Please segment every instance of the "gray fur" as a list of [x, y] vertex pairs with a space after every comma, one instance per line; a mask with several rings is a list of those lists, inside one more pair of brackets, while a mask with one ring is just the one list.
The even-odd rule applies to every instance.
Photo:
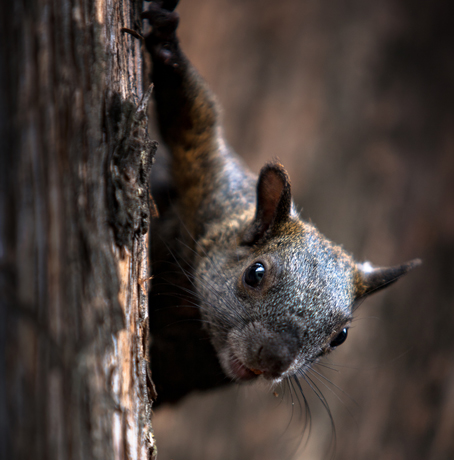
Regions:
[[[153, 60], [153, 75], [158, 119], [163, 137], [171, 152], [171, 176], [175, 192], [172, 205], [155, 227], [155, 232], [164, 237], [178, 263], [190, 282], [185, 291], [192, 290], [203, 322], [203, 330], [210, 339], [224, 374], [234, 380], [251, 380], [258, 377], [277, 383], [290, 376], [300, 373], [341, 342], [335, 340], [350, 324], [355, 303], [364, 297], [392, 283], [420, 262], [416, 261], [388, 269], [370, 270], [368, 266], [356, 263], [350, 255], [319, 233], [314, 226], [301, 220], [291, 199], [290, 180], [282, 165], [274, 162], [264, 166], [258, 178], [251, 174], [240, 159], [233, 153], [224, 140], [215, 98], [181, 51], [175, 32], [179, 17], [166, 2], [153, 2], [144, 17], [150, 21], [154, 31], [145, 39]], [[162, 343], [157, 353], [167, 350], [186, 331], [164, 332], [172, 324], [168, 322], [154, 333], [154, 344]], [[182, 346], [174, 360], [180, 370], [188, 359], [193, 369], [200, 364], [197, 359]], [[245, 279], [255, 263], [260, 263], [264, 269], [263, 279], [252, 287]], [[203, 339], [185, 338], [197, 348]], [[169, 386], [169, 369], [160, 374]], [[155, 257], [154, 269], [159, 277], [159, 257]], [[175, 390], [174, 400], [187, 391]]]

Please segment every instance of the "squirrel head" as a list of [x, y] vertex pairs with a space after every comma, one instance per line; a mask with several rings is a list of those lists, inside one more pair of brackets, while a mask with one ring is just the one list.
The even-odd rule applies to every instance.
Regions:
[[230, 240], [207, 253], [198, 276], [198, 289], [205, 304], [200, 306], [224, 372], [230, 377], [240, 381], [253, 379], [260, 375], [276, 383], [289, 376], [302, 372], [321, 357], [345, 341], [355, 306], [365, 297], [391, 284], [420, 263], [416, 260], [391, 268], [373, 268], [369, 263], [359, 264], [344, 250], [327, 239], [312, 225], [300, 220], [292, 204], [290, 180], [286, 171], [280, 164], [269, 164], [261, 169], [258, 181], [255, 216], [236, 237], [236, 245]]

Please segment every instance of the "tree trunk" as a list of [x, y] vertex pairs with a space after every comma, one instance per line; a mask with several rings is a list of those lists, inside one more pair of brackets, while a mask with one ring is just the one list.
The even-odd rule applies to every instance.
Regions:
[[141, 42], [122, 31], [121, 27], [136, 28], [142, 4], [136, 2], [23, 0], [2, 2], [0, 75], [1, 81], [0, 108], [1, 142], [0, 151], [0, 286], [1, 294], [0, 327], [0, 457], [19, 459], [153, 459], [156, 453], [151, 426], [150, 382], [147, 372], [148, 289], [147, 226], [149, 211], [147, 182], [151, 155], [156, 147], [146, 138], [146, 99], [136, 113], [143, 89]]

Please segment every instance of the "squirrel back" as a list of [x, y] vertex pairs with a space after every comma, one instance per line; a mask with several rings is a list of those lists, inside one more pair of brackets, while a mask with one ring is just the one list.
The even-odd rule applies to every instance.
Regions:
[[175, 401], [193, 389], [206, 389], [232, 381], [246, 381], [264, 378], [276, 384], [289, 377], [300, 376], [315, 362], [345, 341], [355, 306], [368, 295], [388, 286], [421, 262], [416, 260], [392, 268], [374, 268], [369, 264], [359, 264], [344, 250], [321, 235], [313, 225], [301, 220], [292, 201], [290, 178], [280, 163], [269, 163], [262, 168], [257, 179], [225, 142], [216, 101], [205, 83], [182, 52], [175, 32], [179, 21], [174, 1], [152, 2], [143, 17], [151, 23], [152, 31], [146, 38], [146, 46], [152, 57], [158, 123], [163, 139], [171, 151], [170, 168], [174, 193], [172, 202], [155, 226], [155, 245], [152, 251], [152, 264], [155, 281], [151, 298], [152, 372], [158, 393], [158, 402]]

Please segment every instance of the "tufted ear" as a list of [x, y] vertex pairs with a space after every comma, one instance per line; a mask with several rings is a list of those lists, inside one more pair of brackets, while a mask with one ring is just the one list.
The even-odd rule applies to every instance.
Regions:
[[369, 295], [389, 286], [417, 266], [421, 265], [422, 261], [418, 258], [398, 266], [373, 268], [370, 263], [357, 264], [357, 276], [355, 281], [356, 295], [357, 298], [361, 298]]
[[271, 234], [273, 230], [289, 219], [292, 205], [290, 180], [286, 171], [282, 165], [277, 163], [266, 165], [261, 169], [257, 185], [257, 201], [255, 219], [243, 237], [243, 244], [254, 244], [265, 236], [265, 234]]

